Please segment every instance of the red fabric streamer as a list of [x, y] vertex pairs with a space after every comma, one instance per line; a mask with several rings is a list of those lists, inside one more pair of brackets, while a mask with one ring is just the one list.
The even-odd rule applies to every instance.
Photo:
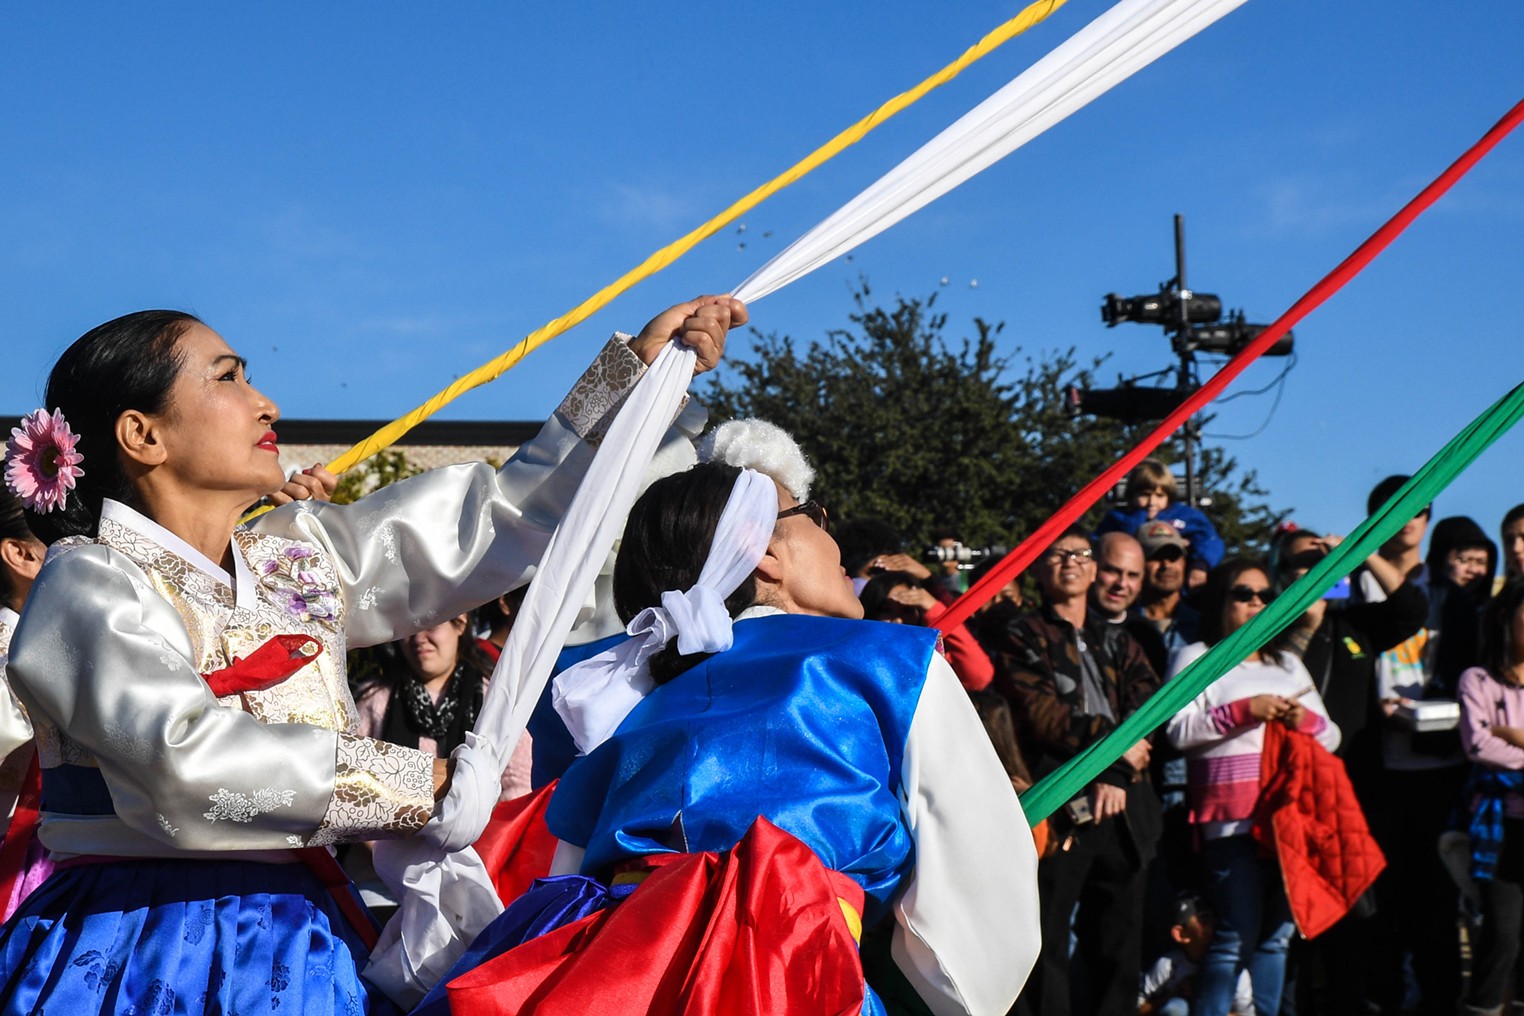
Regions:
[[558, 841], [546, 825], [545, 814], [557, 781], [553, 781], [534, 792], [497, 805], [486, 828], [473, 846], [489, 872], [500, 899], [509, 905], [526, 891], [534, 879], [548, 876]]
[[865, 998], [859, 951], [838, 899], [845, 898], [861, 913], [862, 890], [844, 876], [827, 870], [805, 844], [760, 817], [733, 851], [667, 857], [624, 902], [519, 946], [448, 983], [451, 1012], [493, 1016], [532, 1011], [540, 1016], [583, 1016], [588, 1013], [722, 1015], [768, 1012], [782, 1016], [857, 1016]]
[[1233, 358], [1179, 406], [1154, 431], [1080, 491], [955, 602], [932, 626], [945, 632], [961, 624], [1009, 582], [1029, 566], [1040, 553], [1186, 421], [1219, 396], [1238, 375], [1310, 313], [1357, 275], [1420, 215], [1431, 206], [1524, 119], [1524, 101], [1519, 102], [1456, 161]]

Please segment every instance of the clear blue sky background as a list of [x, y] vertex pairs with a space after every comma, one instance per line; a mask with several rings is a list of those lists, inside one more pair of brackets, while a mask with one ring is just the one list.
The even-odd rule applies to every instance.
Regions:
[[[292, 417], [391, 418], [573, 304], [957, 54], [1020, 7], [1020, 1], [661, 4], [324, 3], [7, 5], [0, 30], [0, 297], [4, 307], [0, 413], [34, 409], [53, 357], [78, 334], [113, 315], [152, 305], [193, 309], [251, 358], [255, 378]], [[1096, 309], [1104, 292], [1144, 293], [1171, 274], [1171, 213], [1186, 214], [1190, 281], [1262, 321], [1274, 318], [1524, 95], [1524, 5], [1515, 0], [1458, 3], [1253, 1], [940, 203], [753, 309], [758, 327], [807, 339], [846, 323], [851, 285], [863, 274], [881, 298], [937, 292], [959, 335], [975, 316], [1006, 321], [1005, 344], [1113, 355], [1109, 374], [1164, 368], [1170, 353], [1156, 328], [1103, 328]], [[1487, 403], [1524, 378], [1524, 134], [1511, 138], [1369, 270], [1297, 330], [1300, 359], [1265, 430], [1231, 448], [1303, 522], [1344, 532], [1362, 516], [1366, 490], [1383, 475], [1416, 467]], [[543, 418], [612, 328], [637, 329], [654, 311], [693, 293], [726, 289], [1105, 7], [1073, 0], [1062, 11], [748, 217], [746, 234], [727, 231], [446, 414], [450, 418]], [[1438, 503], [1438, 514], [1471, 513], [1492, 532], [1503, 510], [1524, 498], [1524, 430], [1507, 437]], [[1266, 422], [1265, 396], [1224, 405], [1212, 431], [1245, 434]], [[1238, 388], [1267, 384], [1284, 360], [1252, 367]], [[1058, 504], [1069, 491], [1033, 492]]]

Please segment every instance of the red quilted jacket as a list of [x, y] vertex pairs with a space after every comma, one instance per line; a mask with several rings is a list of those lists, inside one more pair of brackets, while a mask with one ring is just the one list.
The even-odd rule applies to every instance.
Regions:
[[1308, 735], [1293, 731], [1278, 723], [1267, 723], [1261, 763], [1261, 790], [1254, 817], [1254, 835], [1263, 848], [1273, 852], [1278, 859], [1295, 923], [1304, 938], [1314, 938], [1340, 920], [1375, 880], [1386, 864], [1382, 851], [1371, 835], [1342, 762]]

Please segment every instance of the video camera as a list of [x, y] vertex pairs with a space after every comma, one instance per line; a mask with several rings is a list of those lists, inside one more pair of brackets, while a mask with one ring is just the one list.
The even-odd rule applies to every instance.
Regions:
[[982, 561], [1002, 558], [1008, 554], [1008, 548], [997, 545], [981, 547], [971, 547], [955, 542], [950, 545], [934, 545], [927, 548], [923, 555], [924, 560], [936, 562], [957, 562], [961, 569], [970, 569]]

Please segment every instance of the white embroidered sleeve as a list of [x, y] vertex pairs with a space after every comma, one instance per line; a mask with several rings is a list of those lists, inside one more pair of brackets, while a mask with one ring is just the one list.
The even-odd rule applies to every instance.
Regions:
[[7, 756], [32, 740], [32, 728], [23, 708], [12, 692], [4, 677], [4, 661], [0, 658], [0, 757]]
[[9, 755], [32, 740], [32, 728], [23, 708], [13, 694], [5, 678], [5, 670], [10, 644], [18, 618], [17, 614], [8, 607], [0, 606], [0, 758]]
[[[535, 438], [521, 447], [500, 470], [483, 463], [443, 467], [386, 487], [348, 506], [302, 501], [263, 515], [254, 525], [262, 532], [319, 544], [332, 555], [345, 605], [344, 624], [349, 645], [359, 647], [395, 640], [484, 603], [525, 582], [593, 458], [587, 439], [596, 437], [646, 368], [616, 336]], [[693, 462], [692, 440], [703, 427], [704, 413], [689, 407], [667, 433], [662, 449], [675, 446], [678, 468]]]
[[383, 741], [340, 734], [338, 741], [333, 793], [317, 833], [308, 840], [308, 845], [388, 838], [417, 832], [428, 821], [434, 808], [433, 757], [422, 752]]

